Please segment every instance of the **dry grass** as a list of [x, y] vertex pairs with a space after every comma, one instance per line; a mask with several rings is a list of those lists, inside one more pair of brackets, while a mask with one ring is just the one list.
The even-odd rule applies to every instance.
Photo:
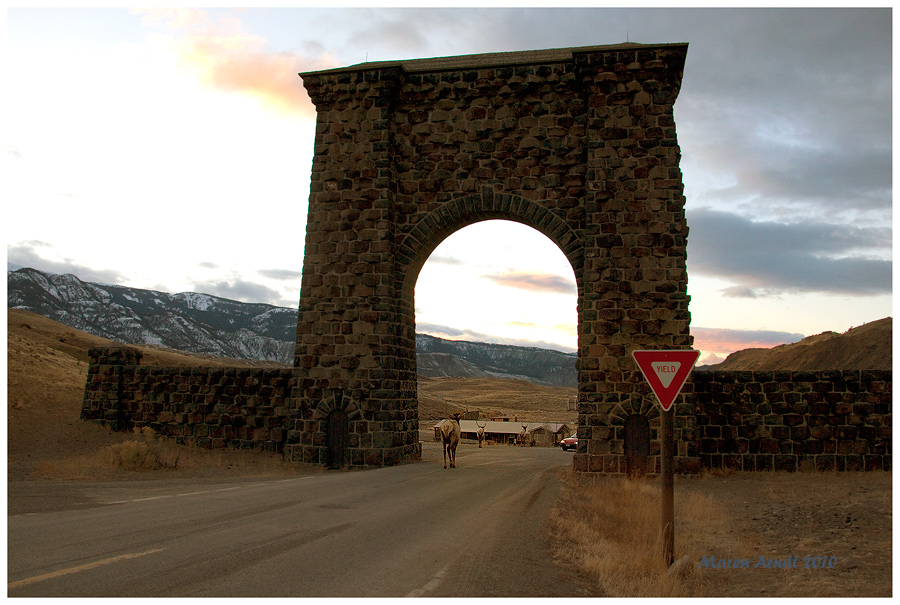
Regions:
[[[675, 567], [681, 569], [681, 573], [670, 573], [664, 561], [662, 549], [660, 491], [658, 482], [650, 480], [582, 477], [568, 469], [563, 478], [563, 495], [550, 514], [549, 521], [557, 556], [594, 580], [608, 597], [687, 597], [704, 596], [703, 576], [696, 571], [696, 562], [714, 548], [717, 552], [727, 545], [722, 540], [734, 541], [734, 551], [739, 549], [737, 536], [729, 537], [726, 531], [727, 517], [721, 507], [711, 499], [698, 493], [675, 498]], [[686, 561], [678, 564], [681, 557], [687, 557]]]
[[572, 422], [577, 416], [576, 412], [566, 410], [569, 404], [577, 393], [576, 389], [565, 387], [549, 387], [523, 381], [497, 378], [478, 378], [428, 377], [418, 376], [419, 417], [423, 422], [445, 418], [451, 413], [478, 410], [483, 417], [506, 415], [513, 409], [513, 415], [524, 421]]
[[[557, 557], [590, 578], [610, 597], [883, 597], [892, 595], [892, 562], [891, 473], [753, 473], [705, 472], [695, 478], [675, 477], [675, 569], [685, 557], [678, 573], [669, 573], [663, 562], [660, 523], [660, 486], [658, 480], [581, 477], [569, 470], [562, 475], [563, 494], [548, 518]], [[746, 568], [701, 567], [703, 557], [749, 561]], [[794, 556], [797, 566], [788, 568], [760, 565], [758, 561], [784, 560]], [[807, 557], [827, 557], [834, 564], [828, 568], [810, 566]]]
[[156, 436], [149, 427], [135, 428], [130, 439], [103, 447], [93, 452], [41, 461], [35, 465], [35, 474], [44, 479], [67, 480], [102, 480], [144, 476], [172, 471], [187, 470], [202, 474], [214, 475], [222, 471], [227, 471], [231, 474], [247, 473], [257, 477], [294, 475], [300, 472], [307, 473], [318, 470], [305, 465], [284, 463], [280, 455], [248, 451], [220, 450], [209, 450], [190, 445], [180, 445], [169, 439]]

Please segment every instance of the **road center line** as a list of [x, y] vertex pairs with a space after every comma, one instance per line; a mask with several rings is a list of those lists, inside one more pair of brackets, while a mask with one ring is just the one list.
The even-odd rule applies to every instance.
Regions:
[[65, 575], [79, 572], [120, 561], [139, 557], [159, 552], [166, 549], [156, 549], [139, 553], [130, 553], [82, 565], [35, 576], [14, 582], [8, 583], [8, 590]]
[[[149, 497], [130, 500], [124, 500], [105, 502], [101, 503], [106, 505], [121, 504], [147, 501], [166, 498], [190, 496], [229, 491], [251, 487], [265, 486], [265, 482], [248, 484], [216, 489], [212, 489], [193, 492]], [[292, 481], [296, 481], [309, 478], [307, 475], [303, 477], [293, 478], [283, 480], [273, 481], [273, 483], [280, 483]]]
[[405, 596], [413, 598], [418, 597], [436, 588], [443, 580], [450, 566], [448, 566], [442, 569], [435, 574], [430, 581], [420, 588], [410, 592]]

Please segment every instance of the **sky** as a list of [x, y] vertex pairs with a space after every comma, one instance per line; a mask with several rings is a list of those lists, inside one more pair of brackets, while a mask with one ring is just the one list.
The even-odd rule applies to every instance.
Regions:
[[[297, 73], [366, 62], [633, 42], [689, 42], [681, 92], [675, 106], [688, 225], [688, 290], [695, 348], [702, 352], [700, 363], [714, 363], [740, 348], [776, 346], [829, 330], [838, 332], [892, 315], [892, 9], [562, 8], [377, 8], [363, 7], [238, 9], [8, 8], [6, 18], [3, 209], [8, 264], [75, 275], [84, 280], [171, 292], [195, 291], [237, 300], [298, 307], [316, 115]], [[541, 233], [515, 222], [487, 221], [457, 231], [437, 247], [416, 281], [417, 330], [446, 338], [573, 350], [577, 349], [575, 277], [562, 252]]]

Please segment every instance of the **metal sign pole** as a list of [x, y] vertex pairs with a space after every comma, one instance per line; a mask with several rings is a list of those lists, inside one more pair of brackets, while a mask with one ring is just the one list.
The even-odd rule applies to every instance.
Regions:
[[673, 423], [674, 407], [667, 411], [661, 411], [660, 418], [661, 446], [661, 520], [663, 536], [663, 554], [667, 567], [672, 565], [674, 558], [674, 472]]

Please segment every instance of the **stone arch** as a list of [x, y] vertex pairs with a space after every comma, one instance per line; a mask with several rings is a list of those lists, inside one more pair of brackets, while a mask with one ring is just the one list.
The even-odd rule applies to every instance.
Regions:
[[[445, 237], [468, 224], [499, 217], [536, 228], [559, 246], [572, 266], [578, 289], [578, 451], [572, 458], [576, 471], [622, 474], [626, 471], [621, 440], [616, 431], [634, 407], [651, 415], [651, 400], [629, 353], [634, 349], [690, 348], [686, 261], [687, 227], [673, 107], [680, 88], [687, 44], [625, 44], [374, 63], [300, 74], [318, 112], [289, 415], [293, 423], [284, 448], [290, 458], [321, 461], [321, 403], [338, 390], [355, 404], [359, 418], [351, 421], [351, 466], [385, 466], [419, 459], [414, 301], [415, 282], [427, 257]], [[675, 424], [679, 456], [690, 436]]]
[[354, 401], [338, 390], [322, 399], [314, 409], [313, 419], [318, 420], [326, 419], [331, 412], [337, 410], [344, 411], [348, 416], [348, 420], [356, 420], [361, 417], [360, 410]]
[[476, 223], [488, 220], [510, 220], [533, 228], [545, 235], [558, 246], [568, 260], [574, 272], [579, 292], [581, 291], [581, 278], [584, 262], [584, 248], [577, 235], [564, 220], [538, 203], [514, 194], [494, 194], [492, 190], [486, 188], [480, 193], [450, 201], [423, 217], [396, 248], [397, 268], [395, 288], [402, 293], [404, 303], [411, 304], [418, 275], [428, 258], [443, 240], [459, 230]]
[[321, 400], [312, 410], [312, 433], [317, 436], [313, 438], [306, 461], [320, 462], [332, 469], [339, 469], [351, 464], [354, 459], [360, 459], [360, 442], [359, 435], [367, 433], [365, 425], [360, 425], [361, 411], [354, 401], [338, 389]]

